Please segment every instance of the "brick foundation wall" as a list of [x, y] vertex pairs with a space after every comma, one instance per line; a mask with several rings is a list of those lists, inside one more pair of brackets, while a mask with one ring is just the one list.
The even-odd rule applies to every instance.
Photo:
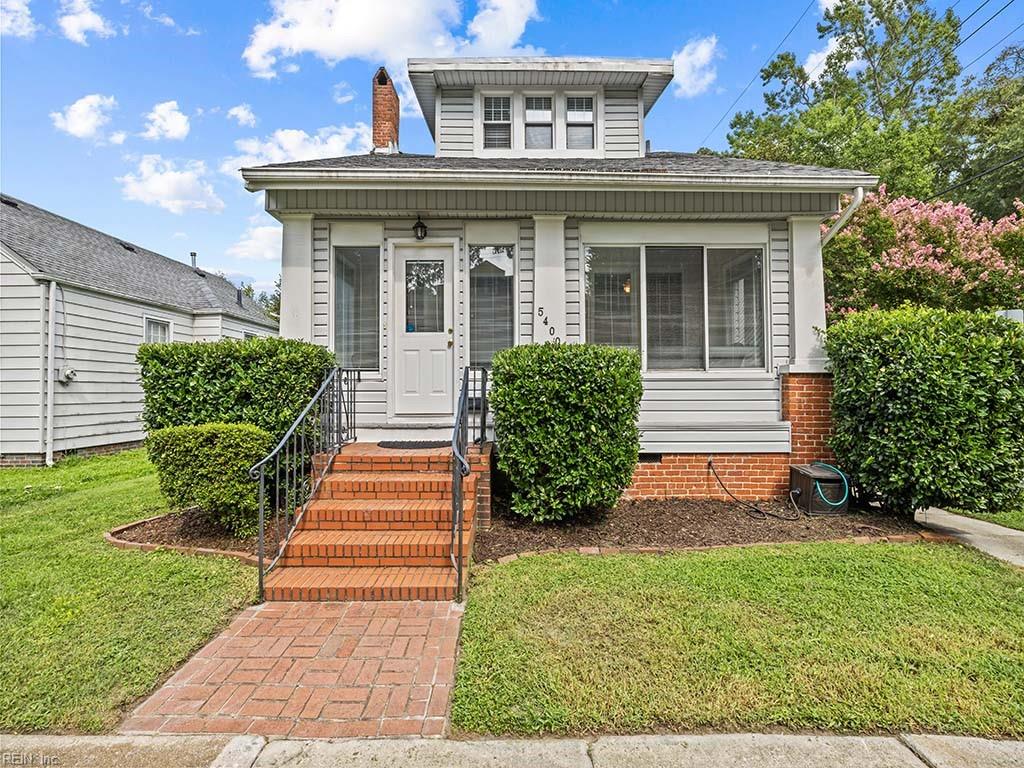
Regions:
[[[81, 456], [86, 457], [113, 454], [139, 447], [143, 445], [143, 441], [131, 441], [126, 442], [54, 452], [54, 461], [56, 462], [68, 456]], [[33, 453], [31, 454], [8, 454], [0, 455], [0, 467], [29, 467], [45, 465], [45, 453]]]
[[635, 470], [632, 483], [623, 496], [627, 498], [682, 497], [728, 499], [708, 465], [711, 458], [719, 475], [736, 497], [752, 500], [784, 496], [788, 490], [790, 464], [818, 460], [831, 461], [833, 455], [827, 444], [831, 431], [830, 399], [832, 387], [830, 374], [820, 373], [796, 373], [782, 375], [782, 419], [791, 422], [791, 453], [662, 454], [659, 462], [642, 461]]
[[471, 471], [477, 477], [476, 492], [476, 510], [475, 525], [477, 529], [485, 530], [491, 527], [491, 492], [492, 488], [491, 477], [492, 453], [492, 443], [488, 442], [477, 448], [472, 448], [468, 457]]

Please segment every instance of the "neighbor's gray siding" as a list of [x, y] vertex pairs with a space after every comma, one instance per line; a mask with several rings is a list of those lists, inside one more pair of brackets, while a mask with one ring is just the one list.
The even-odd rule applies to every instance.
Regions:
[[43, 424], [42, 400], [43, 360], [46, 330], [44, 320], [46, 287], [29, 276], [19, 265], [0, 252], [0, 427], [0, 455], [37, 454], [42, 450]]
[[783, 219], [790, 215], [805, 214], [829, 215], [838, 211], [838, 196], [831, 193], [693, 192], [487, 190], [267, 190], [266, 210], [277, 212], [312, 213], [325, 216], [361, 218], [422, 215], [437, 218], [521, 218], [540, 213], [566, 213], [578, 219], [723, 220], [748, 220]]
[[263, 326], [258, 325], [227, 315], [222, 315], [220, 320], [221, 328], [221, 338], [241, 340], [244, 339], [246, 334], [260, 336], [277, 335]]
[[642, 156], [642, 107], [638, 91], [604, 91], [604, 142], [605, 156], [609, 158], [636, 157]]
[[144, 340], [144, 316], [172, 321], [173, 341], [187, 342], [193, 339], [192, 319], [188, 314], [107, 296], [76, 288], [59, 288], [56, 312], [56, 371], [71, 367], [77, 374], [69, 384], [56, 384], [54, 400], [54, 450], [58, 452], [95, 446], [141, 440], [144, 436], [141, 424], [142, 394], [135, 357], [139, 346]]
[[445, 89], [438, 94], [438, 115], [439, 119], [436, 129], [436, 156], [472, 156], [474, 151], [474, 97], [472, 89], [461, 90]]

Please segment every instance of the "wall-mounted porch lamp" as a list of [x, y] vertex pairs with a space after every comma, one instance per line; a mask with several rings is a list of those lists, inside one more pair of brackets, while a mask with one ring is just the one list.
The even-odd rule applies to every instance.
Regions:
[[424, 240], [427, 235], [427, 226], [422, 221], [419, 215], [412, 229], [414, 233], [416, 240]]

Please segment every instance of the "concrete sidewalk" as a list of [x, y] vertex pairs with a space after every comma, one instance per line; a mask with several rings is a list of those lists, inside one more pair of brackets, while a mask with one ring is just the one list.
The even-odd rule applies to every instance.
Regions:
[[1024, 742], [941, 736], [907, 735], [896, 737], [752, 734], [719, 734], [684, 736], [610, 736], [591, 739], [543, 739], [463, 741], [425, 738], [316, 740], [281, 739], [268, 741], [259, 736], [20, 736], [0, 735], [0, 765], [57, 766], [64, 768], [333, 768], [476, 768], [519, 768], [530, 765], [547, 768], [1019, 768], [1024, 765]]
[[1020, 567], [1024, 567], [1024, 531], [1019, 531], [981, 520], [951, 513], [941, 509], [933, 507], [916, 513], [915, 521], [937, 532], [953, 536], [961, 541], [999, 559]]

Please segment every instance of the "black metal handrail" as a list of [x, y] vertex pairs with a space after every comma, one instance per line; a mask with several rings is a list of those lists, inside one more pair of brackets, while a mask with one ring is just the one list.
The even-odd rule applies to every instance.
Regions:
[[484, 368], [464, 367], [459, 394], [451, 443], [452, 449], [452, 484], [451, 561], [456, 573], [457, 588], [456, 592], [458, 601], [464, 600], [464, 522], [463, 479], [470, 474], [471, 469], [467, 456], [468, 452], [471, 417], [478, 420], [473, 431], [476, 436], [474, 442], [482, 445], [486, 441], [487, 417], [487, 387], [488, 371]]
[[[262, 599], [265, 576], [278, 562], [286, 544], [315, 495], [342, 446], [355, 439], [355, 387], [360, 372], [336, 367], [329, 371], [316, 393], [298, 416], [272, 451], [249, 470], [250, 477], [259, 482], [258, 500], [259, 506], [258, 568], [259, 592]], [[274, 540], [279, 545], [265, 567], [265, 537], [269, 512], [273, 512]]]

